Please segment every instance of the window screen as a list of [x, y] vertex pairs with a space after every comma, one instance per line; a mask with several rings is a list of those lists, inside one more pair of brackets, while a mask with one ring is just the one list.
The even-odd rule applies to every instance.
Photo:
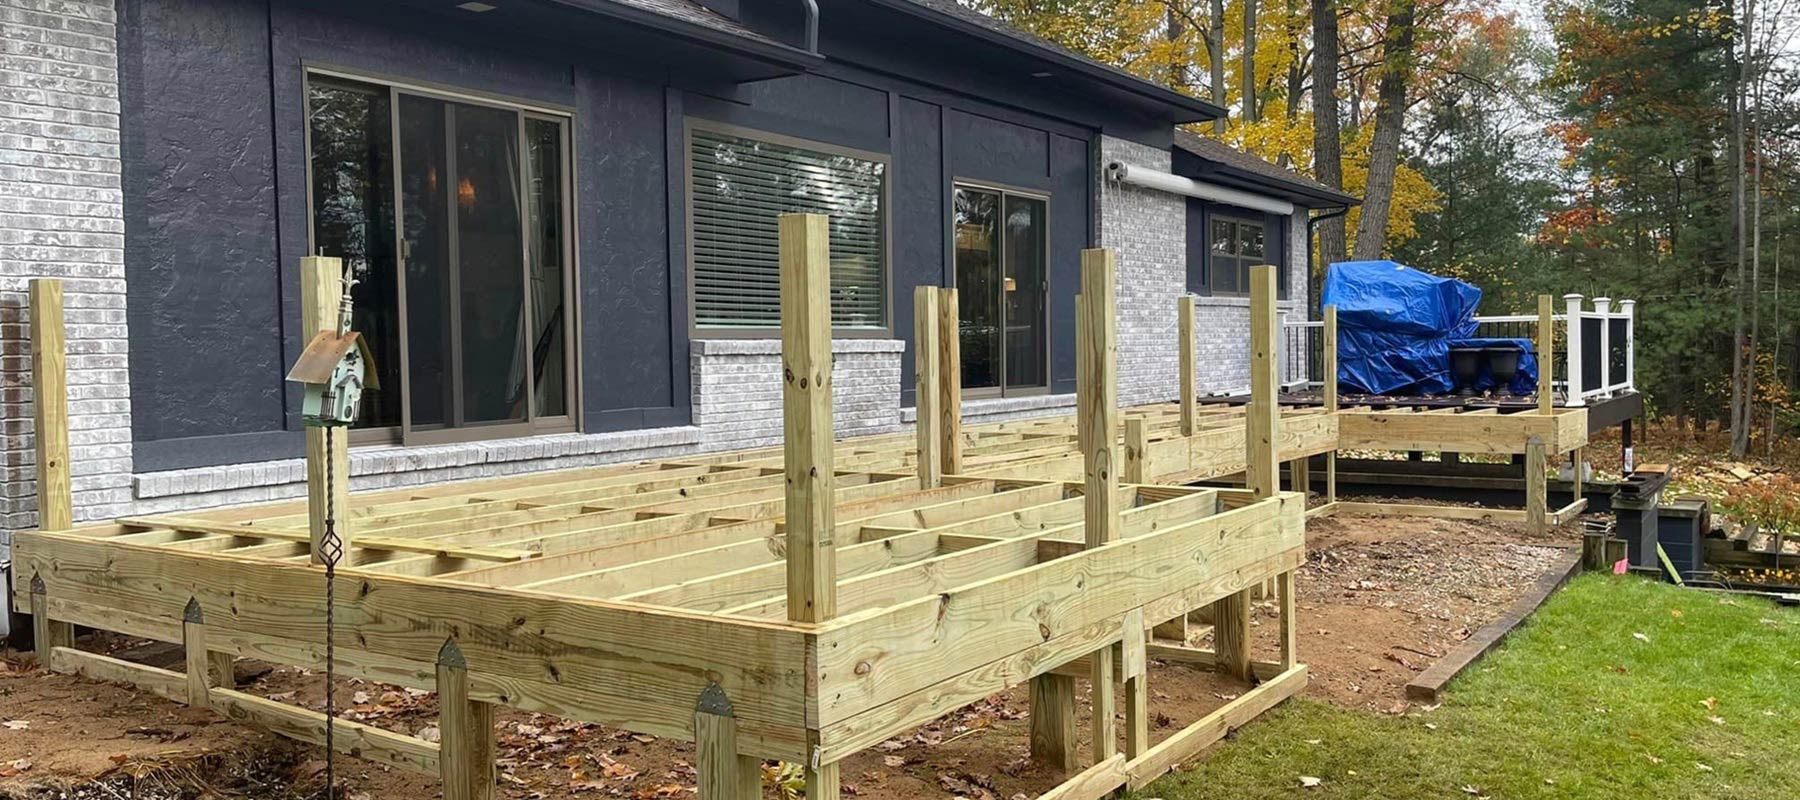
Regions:
[[780, 320], [778, 214], [797, 212], [830, 215], [831, 289], [833, 323], [836, 328], [885, 328], [885, 163], [752, 139], [737, 135], [695, 128], [690, 142], [694, 321], [702, 328], [776, 328]]

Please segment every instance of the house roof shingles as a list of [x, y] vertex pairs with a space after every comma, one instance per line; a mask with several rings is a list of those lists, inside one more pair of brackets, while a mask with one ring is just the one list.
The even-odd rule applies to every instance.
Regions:
[[1335, 200], [1344, 205], [1359, 204], [1359, 200], [1353, 196], [1288, 169], [1283, 168], [1212, 138], [1177, 129], [1174, 136], [1175, 146], [1195, 156], [1247, 175], [1259, 182], [1265, 181], [1289, 188]]

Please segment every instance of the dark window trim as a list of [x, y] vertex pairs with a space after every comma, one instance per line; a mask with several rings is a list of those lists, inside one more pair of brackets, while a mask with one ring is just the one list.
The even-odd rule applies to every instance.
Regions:
[[[1208, 203], [1203, 206], [1201, 245], [1203, 264], [1199, 294], [1203, 296], [1230, 298], [1248, 298], [1248, 291], [1221, 291], [1216, 287], [1212, 227], [1215, 220], [1257, 225], [1263, 229], [1265, 254], [1263, 263], [1277, 267], [1278, 300], [1289, 300], [1291, 293], [1289, 287], [1291, 254], [1286, 240], [1289, 218], [1279, 214], [1261, 213]], [[1280, 257], [1272, 260], [1269, 256], [1272, 250]]]
[[[533, 387], [527, 386], [526, 420], [481, 424], [425, 431], [410, 431], [410, 406], [404, 360], [401, 369], [402, 425], [353, 429], [348, 439], [352, 445], [431, 445], [578, 432], [581, 428], [581, 342], [579, 240], [574, 149], [575, 145], [574, 109], [556, 104], [442, 85], [331, 65], [303, 61], [301, 98], [307, 253], [315, 250], [311, 89], [315, 81], [339, 85], [358, 85], [388, 92], [391, 101], [406, 94], [515, 112], [521, 131], [527, 119], [555, 120], [561, 131], [562, 213], [564, 230], [565, 386], [565, 407], [563, 415], [535, 417]], [[403, 270], [401, 274], [398, 327], [405, 331], [407, 314]], [[521, 188], [528, 178], [524, 165], [526, 149], [522, 137], [518, 151]], [[403, 217], [397, 181], [394, 189], [396, 236]], [[394, 102], [389, 115], [397, 133], [399, 106]], [[397, 134], [393, 140], [396, 177], [399, 169]], [[521, 231], [526, 230], [526, 204], [521, 203]], [[525, 299], [525, 312], [529, 320], [529, 298]], [[522, 260], [521, 269], [530, 269]]]
[[694, 131], [701, 130], [767, 142], [772, 144], [881, 163], [884, 167], [881, 193], [883, 237], [881, 250], [883, 301], [880, 305], [884, 319], [879, 328], [841, 328], [834, 325], [831, 336], [837, 339], [890, 339], [894, 337], [893, 304], [893, 166], [891, 155], [827, 143], [694, 116], [683, 116], [682, 163], [684, 252], [687, 329], [690, 339], [773, 339], [781, 336], [779, 327], [708, 327], [697, 324], [694, 306], [696, 295], [693, 174], [694, 170], [692, 147]]
[[[1042, 330], [1044, 338], [1044, 382], [1040, 385], [1009, 389], [1004, 379], [1004, 367], [1000, 371], [1002, 378], [998, 387], [962, 390], [962, 396], [968, 399], [1039, 396], [1050, 393], [1053, 357], [1051, 345], [1050, 298], [1054, 297], [1052, 286], [1051, 223], [1052, 193], [1045, 191], [995, 182], [953, 176], [951, 180], [950, 202], [945, 209], [946, 240], [949, 244], [951, 258], [946, 282], [954, 288], [956, 275], [955, 258], [955, 245], [954, 196], [958, 189], [969, 189], [1000, 194], [1000, 212], [1004, 217], [1005, 199], [1010, 195], [1043, 201], [1045, 206], [1043, 238], [1045, 299], [1043, 306]], [[1004, 237], [1001, 238], [1001, 260], [1004, 264]]]

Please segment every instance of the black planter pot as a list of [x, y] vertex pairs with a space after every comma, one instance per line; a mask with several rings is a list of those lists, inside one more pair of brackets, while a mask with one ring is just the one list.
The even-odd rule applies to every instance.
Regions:
[[1496, 383], [1495, 392], [1501, 395], [1511, 395], [1510, 385], [1518, 371], [1521, 350], [1513, 347], [1487, 347], [1489, 370]]
[[1467, 397], [1475, 394], [1474, 386], [1479, 377], [1483, 348], [1460, 347], [1450, 349], [1451, 370], [1455, 394], [1462, 397]]

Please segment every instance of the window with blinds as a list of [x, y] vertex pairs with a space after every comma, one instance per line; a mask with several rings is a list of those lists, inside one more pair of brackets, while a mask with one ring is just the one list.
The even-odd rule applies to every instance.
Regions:
[[696, 127], [692, 130], [690, 151], [693, 294], [693, 316], [696, 327], [712, 329], [778, 328], [781, 320], [777, 215], [794, 212], [827, 214], [830, 218], [832, 324], [839, 329], [883, 329], [886, 325], [885, 183], [888, 165], [884, 162], [759, 140], [725, 132]]

